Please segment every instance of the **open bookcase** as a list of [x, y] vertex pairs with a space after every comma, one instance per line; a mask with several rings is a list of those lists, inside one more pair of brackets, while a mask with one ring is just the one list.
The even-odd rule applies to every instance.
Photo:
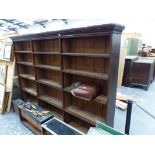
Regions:
[[[90, 126], [95, 126], [97, 120], [101, 122], [105, 122], [108, 126], [113, 126], [114, 121], [116, 90], [117, 84], [118, 66], [120, 47], [120, 38], [124, 26], [116, 24], [106, 24], [104, 25], [92, 26], [83, 28], [79, 28], [35, 34], [15, 37], [12, 37], [14, 50], [19, 78], [20, 88], [22, 93], [23, 99], [27, 99], [37, 104], [46, 109], [50, 110], [54, 115], [60, 119], [84, 132], [87, 132]], [[100, 95], [91, 101], [87, 101], [77, 98], [72, 95], [70, 86], [76, 81], [80, 81], [84, 83], [95, 83], [100, 85], [102, 89]]]

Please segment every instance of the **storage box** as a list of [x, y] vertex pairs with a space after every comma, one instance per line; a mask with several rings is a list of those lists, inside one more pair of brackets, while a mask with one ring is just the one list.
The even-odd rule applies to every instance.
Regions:
[[55, 117], [46, 122], [42, 125], [42, 134], [45, 135], [83, 135], [83, 133], [69, 125]]
[[[20, 118], [23, 124], [27, 127], [33, 132], [36, 134], [40, 135], [41, 133], [42, 135], [42, 129], [41, 125], [53, 117], [52, 113], [50, 112], [47, 114], [43, 116], [36, 116], [33, 114], [28, 110], [23, 106], [25, 105], [21, 105], [20, 107], [19, 105], [20, 112], [19, 110]], [[41, 112], [44, 111], [41, 107], [37, 106], [37, 111]]]

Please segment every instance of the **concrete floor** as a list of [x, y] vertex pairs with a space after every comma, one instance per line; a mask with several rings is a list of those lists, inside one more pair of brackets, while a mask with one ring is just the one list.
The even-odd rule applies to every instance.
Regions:
[[[146, 90], [136, 87], [133, 88], [125, 87], [118, 88], [117, 92], [133, 97], [136, 102], [136, 103], [136, 104], [133, 104], [131, 119], [130, 130], [130, 134], [133, 135], [149, 135], [153, 134], [155, 135], [155, 95], [155, 80], [150, 86], [147, 92]], [[123, 111], [117, 108], [116, 107], [115, 117], [115, 121], [114, 128], [115, 128], [123, 132], [124, 132], [125, 123], [126, 115], [126, 111]], [[149, 115], [141, 109], [136, 105], [137, 104], [139, 105], [140, 106], [152, 115], [154, 116], [154, 118]]]
[[[143, 111], [135, 104], [133, 104], [132, 115], [131, 119], [130, 134], [133, 135], [155, 135], [155, 119], [154, 119], [149, 115]], [[132, 96], [136, 102], [138, 104], [153, 115], [155, 116], [155, 101], [154, 103], [155, 95], [155, 82], [153, 82], [150, 86], [148, 91], [143, 90], [145, 89], [139, 88], [134, 88], [124, 87], [118, 88], [118, 92], [123, 94]], [[0, 113], [0, 135], [33, 135], [33, 133], [21, 123], [17, 114], [11, 111], [11, 112], [3, 114], [2, 116]], [[126, 115], [126, 111], [123, 111], [117, 108], [116, 107], [114, 128], [120, 131], [124, 132]]]
[[12, 111], [8, 112], [10, 113], [6, 113], [2, 115], [1, 113], [0, 116], [0, 135], [33, 135], [33, 133], [21, 123], [18, 115]]

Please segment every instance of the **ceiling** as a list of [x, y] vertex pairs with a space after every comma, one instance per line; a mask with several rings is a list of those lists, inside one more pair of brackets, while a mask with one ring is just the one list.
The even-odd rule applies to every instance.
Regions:
[[142, 37], [143, 41], [155, 47], [154, 37], [155, 36], [151, 35], [155, 33], [155, 28], [154, 30], [155, 24], [155, 20], [154, 18], [150, 19], [150, 18], [144, 20], [140, 19], [139, 20], [133, 19], [131, 20], [127, 18], [124, 20], [125, 19], [115, 18], [110, 18], [106, 19], [0, 19], [0, 39], [6, 37], [8, 37], [14, 35], [18, 35], [36, 33], [51, 31], [56, 30], [72, 28], [77, 27], [81, 27], [85, 26], [102, 24], [107, 23], [121, 23], [119, 24], [125, 25], [125, 29], [122, 33], [132, 33], [134, 32], [141, 33], [143, 38]]
[[36, 25], [39, 26], [43, 27], [41, 28], [46, 28], [46, 25], [51, 23], [57, 20], [62, 21], [66, 24], [67, 24], [67, 20], [65, 19], [49, 19], [51, 20], [45, 19], [38, 19], [34, 20], [26, 19], [23, 20], [22, 18], [22, 20], [18, 19], [0, 19], [0, 33], [3, 34], [12, 33], [17, 32], [22, 29], [28, 29]]

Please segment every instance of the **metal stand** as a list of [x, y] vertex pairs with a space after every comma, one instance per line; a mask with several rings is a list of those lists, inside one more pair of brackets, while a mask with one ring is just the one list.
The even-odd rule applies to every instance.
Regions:
[[128, 134], [129, 135], [130, 126], [131, 118], [132, 107], [133, 101], [132, 100], [128, 100], [127, 105], [128, 103], [126, 117], [125, 130], [125, 134]]

